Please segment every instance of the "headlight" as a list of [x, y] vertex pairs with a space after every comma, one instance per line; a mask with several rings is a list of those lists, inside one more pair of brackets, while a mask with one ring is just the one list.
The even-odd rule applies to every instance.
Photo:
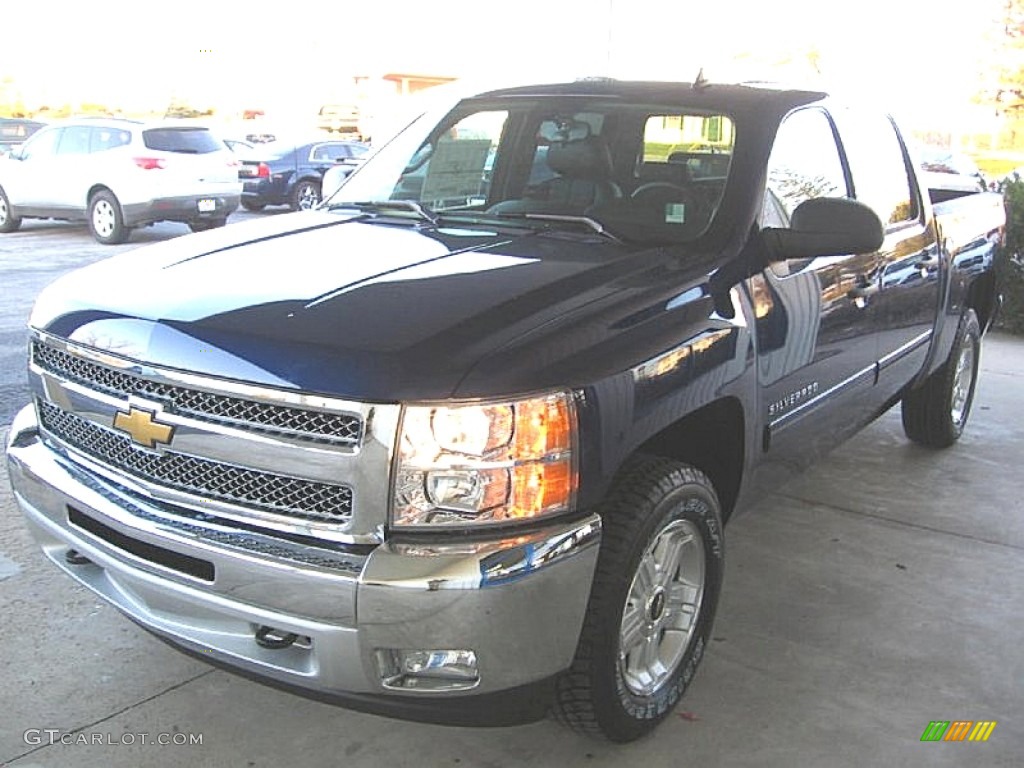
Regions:
[[571, 509], [576, 486], [575, 455], [576, 431], [575, 412], [567, 392], [511, 402], [439, 406], [407, 406], [404, 410], [395, 469], [391, 521], [396, 527], [415, 527], [441, 525], [458, 526], [500, 523], [554, 514]]

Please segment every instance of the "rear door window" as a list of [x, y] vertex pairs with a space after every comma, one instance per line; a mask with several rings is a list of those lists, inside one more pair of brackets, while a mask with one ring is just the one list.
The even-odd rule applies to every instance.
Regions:
[[217, 151], [225, 148], [222, 142], [205, 129], [191, 128], [158, 128], [143, 131], [143, 140], [146, 147], [152, 150], [188, 154], [204, 154]]
[[724, 179], [727, 175], [732, 153], [735, 131], [731, 120], [723, 115], [665, 114], [650, 116], [645, 123], [640, 176], [646, 170], [659, 179], [678, 180]]
[[91, 127], [90, 152], [101, 152], [121, 146], [128, 145], [131, 141], [131, 134], [128, 130], [104, 127]]
[[884, 225], [891, 227], [916, 219], [918, 215], [916, 199], [910, 184], [910, 175], [902, 144], [891, 121], [883, 115], [859, 114], [851, 110], [837, 115], [848, 160], [856, 198], [873, 208]]

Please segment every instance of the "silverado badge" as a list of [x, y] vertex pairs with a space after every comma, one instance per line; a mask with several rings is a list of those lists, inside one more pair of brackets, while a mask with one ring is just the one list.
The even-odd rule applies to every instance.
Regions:
[[169, 444], [173, 436], [174, 427], [169, 425], [161, 424], [155, 421], [156, 413], [130, 406], [128, 413], [119, 411], [116, 415], [113, 422], [114, 428], [128, 433], [134, 442], [151, 449], [156, 447], [156, 443]]

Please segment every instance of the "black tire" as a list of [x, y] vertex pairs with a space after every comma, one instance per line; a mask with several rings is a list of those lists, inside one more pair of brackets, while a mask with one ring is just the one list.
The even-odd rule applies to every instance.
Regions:
[[241, 202], [242, 207], [249, 211], [253, 212], [257, 212], [261, 211], [265, 208], [265, 204], [253, 201], [243, 199]]
[[122, 243], [128, 238], [131, 230], [124, 223], [121, 207], [116, 197], [110, 191], [102, 190], [93, 195], [89, 202], [88, 213], [88, 219], [90, 230], [95, 239], [102, 244], [112, 245]]
[[292, 210], [308, 210], [313, 208], [318, 205], [321, 199], [321, 187], [320, 183], [308, 179], [304, 179], [296, 184], [292, 192], [290, 206]]
[[711, 481], [699, 470], [671, 459], [640, 455], [629, 462], [602, 508], [603, 538], [587, 612], [573, 664], [558, 682], [553, 714], [557, 720], [579, 731], [600, 734], [615, 742], [628, 742], [646, 734], [666, 718], [684, 693], [707, 648], [723, 577], [724, 551], [720, 505]]
[[8, 233], [13, 232], [19, 229], [23, 219], [14, 215], [11, 211], [10, 203], [3, 189], [0, 187], [0, 233]]
[[200, 232], [223, 227], [226, 225], [227, 221], [226, 217], [222, 218], [210, 219], [203, 219], [192, 221], [188, 225], [193, 232]]
[[930, 448], [947, 448], [960, 438], [969, 417], [975, 391], [980, 361], [981, 334], [978, 319], [973, 309], [968, 309], [961, 318], [951, 352], [944, 364], [930, 375], [920, 387], [908, 391], [902, 401], [902, 420], [905, 433], [914, 442]]

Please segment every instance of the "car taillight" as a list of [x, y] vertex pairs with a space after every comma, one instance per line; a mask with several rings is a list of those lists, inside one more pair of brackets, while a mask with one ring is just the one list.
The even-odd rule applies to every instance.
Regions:
[[256, 176], [259, 178], [269, 178], [271, 174], [269, 166], [265, 163], [260, 162], [258, 166]]
[[137, 157], [132, 159], [138, 167], [145, 170], [156, 169], [162, 169], [166, 168], [164, 159], [151, 157]]

